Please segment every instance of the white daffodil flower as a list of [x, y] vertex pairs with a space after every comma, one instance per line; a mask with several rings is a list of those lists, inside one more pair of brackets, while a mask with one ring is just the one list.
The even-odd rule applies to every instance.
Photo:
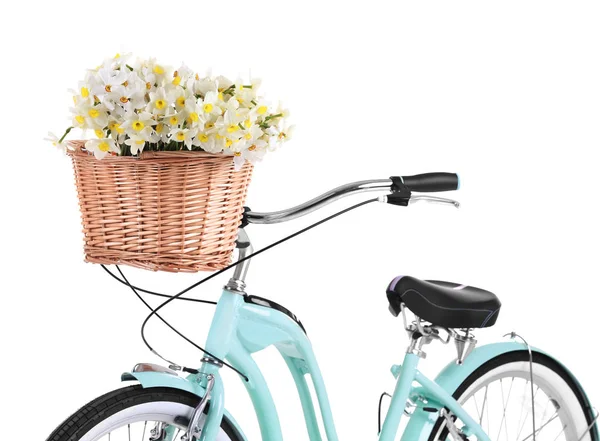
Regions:
[[105, 138], [101, 139], [93, 139], [86, 142], [85, 145], [86, 150], [92, 152], [97, 159], [103, 159], [107, 155], [112, 152], [113, 153], [120, 154], [120, 149], [116, 145], [114, 140], [110, 138]]
[[109, 111], [114, 111], [116, 107], [120, 107], [127, 112], [130, 112], [142, 108], [146, 106], [145, 97], [145, 90], [138, 87], [128, 87], [121, 85], [112, 88], [111, 91], [104, 96], [103, 102]]
[[176, 128], [183, 124], [185, 120], [185, 116], [184, 112], [178, 112], [174, 109], [171, 108], [164, 116], [162, 119], [162, 122], [171, 129], [172, 128]]
[[178, 110], [182, 110], [191, 102], [189, 101], [195, 102], [196, 100], [195, 96], [189, 90], [182, 87], [175, 87], [168, 91], [170, 99]]
[[52, 143], [52, 145], [59, 149], [63, 151], [63, 152], [67, 150], [67, 145], [65, 142], [61, 142], [60, 138], [51, 132], [48, 132], [48, 136], [43, 139]]
[[121, 126], [126, 132], [129, 136], [136, 135], [143, 131], [146, 127], [150, 127], [156, 123], [153, 118], [152, 114], [148, 112], [126, 112], [125, 117], [125, 121]]
[[187, 86], [189, 80], [194, 74], [192, 70], [183, 63], [182, 66], [173, 72], [173, 78], [170, 83], [175, 86]]
[[153, 114], [162, 115], [166, 114], [166, 113], [173, 104], [169, 96], [164, 88], [159, 88], [154, 92], [150, 92], [149, 95], [150, 102], [147, 110]]
[[126, 145], [130, 146], [130, 148], [132, 155], [136, 155], [142, 152], [147, 142], [151, 141], [153, 130], [150, 126], [146, 126], [143, 130], [135, 134], [129, 135], [129, 138], [125, 142]]
[[213, 92], [218, 93], [217, 88], [218, 88], [216, 80], [210, 77], [210, 73], [205, 76], [206, 77], [200, 78], [197, 73], [195, 76], [191, 78], [188, 82], [188, 88], [192, 90], [194, 94], [198, 94], [205, 97], [208, 92]]
[[269, 148], [273, 150], [281, 146], [282, 143], [288, 141], [292, 137], [295, 126], [289, 125], [285, 119], [280, 119], [278, 123], [270, 127], [266, 131], [270, 137], [269, 144]]
[[121, 85], [127, 80], [128, 74], [127, 70], [115, 70], [108, 66], [104, 66], [99, 69], [95, 77], [97, 81], [92, 90], [93, 95], [100, 97], [110, 93], [113, 87]]
[[240, 136], [240, 132], [244, 129], [242, 122], [244, 121], [243, 117], [238, 115], [235, 110], [227, 110], [223, 116], [218, 118], [215, 123], [215, 127], [217, 127], [219, 135], [228, 138], [237, 138]]
[[[195, 144], [194, 139], [197, 133], [197, 130], [191, 129], [173, 128], [170, 133], [171, 140], [178, 142], [183, 142], [188, 149], [191, 150], [193, 145]], [[196, 145], [200, 145], [199, 141]]]
[[260, 100], [254, 101], [257, 103], [256, 104], [250, 111], [251, 114], [255, 115], [256, 118], [260, 118], [264, 119], [265, 118], [269, 115], [270, 103], [264, 100]]
[[197, 103], [202, 110], [203, 113], [210, 115], [219, 115], [223, 112], [219, 105], [218, 92], [214, 91], [210, 91], [205, 94], [204, 99], [198, 99]]
[[155, 83], [160, 83], [165, 81], [170, 75], [171, 69], [168, 67], [158, 63], [155, 58], [152, 58], [143, 63], [142, 71], [143, 71], [147, 79], [150, 75], [154, 75]]
[[199, 144], [202, 149], [209, 153], [218, 153], [222, 151], [222, 147], [221, 146], [214, 135], [209, 135], [205, 133], [199, 133], [196, 138]]

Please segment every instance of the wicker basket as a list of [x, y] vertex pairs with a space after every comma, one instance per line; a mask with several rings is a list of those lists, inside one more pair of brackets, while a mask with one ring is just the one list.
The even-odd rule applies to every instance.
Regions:
[[75, 149], [69, 152], [73, 162], [83, 226], [85, 259], [89, 262], [108, 264], [126, 264], [144, 269], [183, 272], [209, 271], [221, 269], [230, 263], [253, 166], [247, 163], [240, 171], [235, 171], [231, 157], [200, 152], [143, 152], [140, 158], [111, 156], [98, 160], [83, 149], [83, 141], [70, 143]]

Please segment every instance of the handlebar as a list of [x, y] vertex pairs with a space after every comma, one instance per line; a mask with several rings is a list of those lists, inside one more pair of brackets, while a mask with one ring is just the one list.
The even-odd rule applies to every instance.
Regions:
[[[270, 224], [288, 221], [298, 218], [313, 212], [342, 198], [356, 194], [367, 192], [390, 192], [395, 195], [408, 191], [408, 196], [404, 196], [407, 203], [397, 205], [407, 205], [411, 191], [424, 192], [436, 192], [458, 190], [460, 183], [458, 175], [451, 173], [427, 173], [417, 175], [401, 177], [392, 177], [388, 179], [380, 179], [359, 181], [340, 186], [304, 203], [288, 209], [271, 212], [260, 212], [246, 211], [245, 216], [246, 221], [251, 224]], [[423, 200], [427, 197], [415, 197], [415, 200]], [[387, 199], [383, 202], [394, 203]], [[442, 201], [440, 197], [435, 200]]]

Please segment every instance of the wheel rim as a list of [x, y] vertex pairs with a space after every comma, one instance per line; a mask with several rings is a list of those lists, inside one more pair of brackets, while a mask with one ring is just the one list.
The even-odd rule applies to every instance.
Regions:
[[[472, 383], [458, 400], [463, 407], [480, 425], [492, 441], [533, 441], [533, 415], [535, 415], [536, 441], [576, 441], [585, 432], [585, 417], [571, 389], [558, 374], [545, 366], [538, 364], [534, 365], [534, 382], [533, 392], [535, 407], [535, 414], [532, 410], [532, 393], [529, 362], [511, 362], [493, 369]], [[445, 423], [438, 432], [438, 440], [444, 428]], [[459, 421], [455, 424], [460, 428], [463, 424]]]
[[[186, 427], [180, 421], [188, 421], [194, 409], [184, 404], [169, 402], [164, 402], [153, 402], [136, 405], [125, 409], [112, 415], [100, 422], [85, 434], [79, 441], [147, 441], [151, 439], [151, 432], [158, 423], [167, 424], [164, 440], [178, 441], [185, 433]], [[229, 441], [230, 439], [221, 427], [217, 437], [217, 441]], [[204, 416], [201, 416], [199, 424], [204, 424]], [[180, 420], [176, 417], [184, 417]]]

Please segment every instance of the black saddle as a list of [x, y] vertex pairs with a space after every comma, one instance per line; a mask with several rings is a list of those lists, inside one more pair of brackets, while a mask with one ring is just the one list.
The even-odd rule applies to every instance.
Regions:
[[400, 308], [401, 302], [418, 317], [435, 325], [451, 328], [479, 328], [490, 327], [496, 322], [501, 305], [499, 299], [492, 293], [478, 288], [441, 281], [424, 281], [408, 276], [399, 276], [392, 281], [387, 290], [387, 294], [391, 313], [395, 316], [400, 315]]

